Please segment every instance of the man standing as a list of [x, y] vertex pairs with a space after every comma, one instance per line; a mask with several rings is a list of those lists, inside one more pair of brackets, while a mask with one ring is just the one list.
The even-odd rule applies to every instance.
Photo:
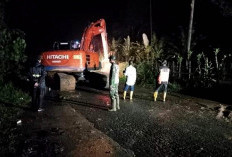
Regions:
[[163, 62], [161, 67], [159, 69], [158, 83], [159, 85], [157, 89], [155, 90], [154, 95], [154, 101], [156, 101], [158, 94], [158, 93], [162, 86], [164, 89], [163, 98], [163, 102], [167, 101], [166, 100], [166, 96], [168, 83], [170, 70], [167, 66], [167, 62], [165, 59], [164, 62]]
[[126, 94], [129, 87], [130, 89], [130, 99], [131, 101], [133, 97], [134, 87], [136, 80], [136, 69], [133, 65], [133, 61], [131, 59], [129, 62], [129, 65], [126, 69], [124, 74], [127, 78], [127, 79], [124, 89], [123, 97], [124, 101], [126, 98]]
[[32, 91], [32, 108], [34, 109], [38, 109], [38, 113], [39, 112], [43, 111], [43, 101], [46, 89], [45, 81], [46, 73], [46, 72], [43, 65], [41, 63], [41, 57], [43, 56], [38, 56], [37, 60], [34, 66], [30, 68], [29, 76], [31, 81], [33, 90]]
[[111, 111], [115, 111], [120, 109], [119, 102], [118, 88], [119, 82], [119, 67], [116, 63], [116, 57], [114, 56], [110, 56], [111, 67], [110, 70], [109, 84], [110, 88], [110, 94], [112, 109], [108, 110]]

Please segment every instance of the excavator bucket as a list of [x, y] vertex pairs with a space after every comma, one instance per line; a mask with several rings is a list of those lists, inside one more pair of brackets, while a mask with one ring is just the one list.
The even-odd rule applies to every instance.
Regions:
[[59, 85], [58, 89], [61, 91], [71, 91], [75, 90], [76, 84], [76, 80], [74, 76], [73, 75], [69, 75], [64, 73], [57, 73], [56, 78], [57, 83], [58, 81], [58, 87]]

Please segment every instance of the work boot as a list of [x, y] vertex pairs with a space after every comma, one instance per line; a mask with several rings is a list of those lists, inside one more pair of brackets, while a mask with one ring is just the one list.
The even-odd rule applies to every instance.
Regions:
[[158, 92], [154, 92], [154, 101], [156, 101], [158, 94]]
[[163, 95], [163, 102], [167, 101], [166, 100], [166, 92], [164, 92]]
[[118, 96], [117, 98], [116, 96], [116, 107], [119, 111], [120, 109], [119, 101], [120, 101]]
[[116, 99], [112, 99], [112, 109], [109, 109], [109, 111], [116, 111]]
[[124, 101], [126, 98], [126, 93], [128, 92], [124, 91], [123, 96]]
[[131, 91], [130, 94], [130, 99], [132, 102], [133, 96], [133, 91]]

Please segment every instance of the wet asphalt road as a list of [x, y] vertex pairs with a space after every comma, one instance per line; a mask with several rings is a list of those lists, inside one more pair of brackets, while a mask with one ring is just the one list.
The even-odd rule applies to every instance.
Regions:
[[120, 98], [120, 110], [116, 112], [111, 112], [107, 111], [108, 106], [107, 105], [110, 101], [108, 91], [94, 89], [90, 88], [80, 87], [76, 92], [63, 94], [63, 101], [70, 104], [90, 121], [93, 123], [96, 128], [103, 132], [117, 142], [124, 148], [134, 151], [135, 155], [139, 157], [164, 156], [232, 156], [232, 125], [223, 119], [216, 119], [216, 113], [200, 106], [194, 101], [190, 99], [184, 99], [174, 96], [167, 95], [167, 102], [163, 103], [162, 101], [153, 102], [149, 97], [145, 97], [135, 96], [133, 102], [121, 100]]

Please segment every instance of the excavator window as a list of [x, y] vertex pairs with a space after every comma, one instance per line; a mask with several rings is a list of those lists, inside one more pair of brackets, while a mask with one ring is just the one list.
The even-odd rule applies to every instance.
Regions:
[[70, 43], [71, 49], [79, 49], [80, 47], [80, 42], [78, 41], [71, 41], [71, 45]]
[[80, 44], [79, 41], [70, 41], [68, 42], [54, 42], [53, 47], [54, 50], [68, 50], [79, 49], [80, 48]]

